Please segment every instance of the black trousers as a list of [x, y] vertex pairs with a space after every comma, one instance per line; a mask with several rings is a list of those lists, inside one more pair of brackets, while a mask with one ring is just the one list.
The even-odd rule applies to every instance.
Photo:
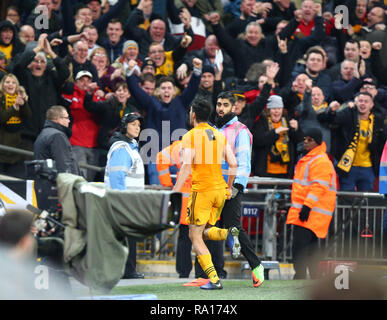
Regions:
[[242, 205], [241, 207], [241, 201], [243, 193], [239, 192], [234, 198], [226, 201], [224, 207], [221, 214], [221, 226], [224, 228], [236, 227], [241, 230], [238, 237], [241, 247], [241, 251], [242, 255], [246, 258], [252, 270], [258, 266], [261, 262], [257, 256], [255, 252], [254, 248], [248, 236], [245, 231], [242, 227], [240, 223]]
[[[176, 270], [180, 278], [188, 278], [193, 266], [191, 258], [192, 243], [189, 237], [189, 229], [188, 225], [179, 225], [179, 232], [176, 255]], [[215, 268], [220, 278], [226, 278], [227, 273], [224, 269], [224, 262], [223, 249], [224, 241], [216, 241], [207, 240], [205, 243], [211, 254], [212, 260]], [[195, 258], [195, 278], [207, 278], [207, 276], [201, 267], [199, 263], [197, 258]]]
[[295, 272], [294, 279], [305, 279], [306, 275], [307, 267], [309, 270], [310, 276], [314, 279], [318, 277], [318, 262], [317, 258], [318, 248], [318, 239], [314, 233], [310, 230], [306, 228], [296, 225], [294, 225], [293, 234], [293, 263]]

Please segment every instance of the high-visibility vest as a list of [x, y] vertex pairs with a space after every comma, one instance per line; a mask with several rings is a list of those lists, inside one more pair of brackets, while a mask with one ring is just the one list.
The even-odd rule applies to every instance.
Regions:
[[[181, 140], [177, 140], [179, 141], [174, 141], [171, 145], [165, 148], [157, 154], [156, 161], [156, 165], [161, 185], [169, 187], [173, 186], [170, 170], [171, 167], [176, 166], [177, 170], [177, 177], [182, 164], [182, 153], [183, 153]], [[189, 175], [182, 188], [180, 191], [182, 194], [182, 206], [180, 218], [180, 223], [186, 225], [187, 225], [186, 219], [187, 215], [187, 207], [192, 185], [192, 175]]]
[[[107, 157], [107, 164], [105, 170], [104, 182], [107, 186], [111, 187], [110, 174], [113, 171], [126, 171], [125, 182], [126, 189], [145, 189], [144, 177], [145, 179], [144, 165], [141, 157], [138, 151], [131, 148], [127, 142], [123, 141], [116, 141], [110, 148]], [[119, 168], [115, 168], [110, 165], [110, 159], [113, 152], [120, 148], [124, 148], [128, 153], [132, 160], [132, 164], [130, 168], [127, 168], [124, 163]]]
[[[322, 144], [313, 149], [306, 155], [300, 159], [296, 166], [293, 180], [291, 198], [291, 206], [289, 210], [286, 223], [302, 226], [314, 232], [318, 238], [325, 238], [335, 209], [336, 201], [336, 173], [332, 163], [329, 159], [326, 153], [326, 145], [323, 141]], [[304, 222], [299, 219], [299, 213], [303, 205], [308, 206], [311, 210], [308, 220]]]

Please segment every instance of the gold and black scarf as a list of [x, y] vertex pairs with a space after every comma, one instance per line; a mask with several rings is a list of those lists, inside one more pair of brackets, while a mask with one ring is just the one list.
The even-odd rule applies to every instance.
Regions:
[[[349, 172], [352, 166], [357, 149], [359, 141], [360, 131], [360, 119], [359, 117], [357, 124], [356, 131], [349, 146], [342, 156], [337, 166], [337, 167], [345, 172]], [[369, 145], [372, 141], [373, 136], [374, 118], [374, 114], [371, 114], [369, 117], [370, 122], [369, 126], [368, 141]]]
[[[14, 106], [16, 102], [17, 94], [11, 95], [6, 93], [5, 96], [5, 108], [8, 109]], [[20, 124], [21, 122], [21, 118], [18, 116], [11, 116], [6, 123], [7, 125], [11, 125]]]
[[[280, 136], [272, 146], [270, 152], [270, 161], [273, 162], [280, 162], [283, 164], [289, 163], [290, 161], [289, 148], [288, 144], [289, 140], [288, 132], [283, 132]], [[268, 120], [268, 125], [270, 130], [274, 130], [274, 127], [271, 119], [269, 115], [267, 118]], [[284, 127], [288, 128], [288, 125], [286, 120], [283, 116], [281, 119], [281, 125]], [[282, 135], [282, 140], [281, 138]]]

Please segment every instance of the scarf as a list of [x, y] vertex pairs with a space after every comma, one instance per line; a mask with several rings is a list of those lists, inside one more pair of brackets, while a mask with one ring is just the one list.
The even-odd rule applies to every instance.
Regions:
[[[356, 131], [349, 146], [346, 151], [345, 151], [338, 164], [337, 167], [345, 172], [349, 172], [352, 166], [356, 152], [359, 141], [360, 129], [360, 118], [358, 118], [356, 129]], [[374, 114], [370, 114], [369, 118], [370, 122], [369, 129], [368, 141], [369, 145], [372, 141], [373, 135], [374, 117]]]
[[[11, 108], [15, 105], [17, 96], [17, 94], [10, 95], [10, 94], [5, 93], [5, 108], [7, 109]], [[21, 124], [21, 118], [18, 116], [11, 116], [6, 123], [8, 125], [12, 125]]]
[[312, 104], [312, 106], [316, 113], [320, 114], [320, 113], [324, 112], [324, 111], [327, 107], [328, 106], [327, 102], [324, 102], [322, 105], [318, 106], [313, 106]]
[[[280, 134], [280, 138], [276, 140], [275, 144], [271, 146], [270, 154], [270, 158], [271, 162], [280, 162], [284, 164], [289, 163], [290, 161], [289, 149], [288, 145], [289, 139], [288, 132], [284, 132]], [[274, 128], [272, 121], [270, 117], [267, 117], [268, 121], [268, 125], [270, 130], [273, 130]], [[286, 119], [283, 116], [281, 119], [281, 124], [282, 126], [287, 128], [288, 126]], [[282, 135], [282, 140], [281, 138]]]

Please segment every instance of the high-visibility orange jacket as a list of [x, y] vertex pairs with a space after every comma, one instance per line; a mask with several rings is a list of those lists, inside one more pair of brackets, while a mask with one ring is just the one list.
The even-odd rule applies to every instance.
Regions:
[[[178, 176], [182, 163], [182, 144], [180, 139], [179, 141], [175, 141], [169, 146], [165, 148], [157, 154], [156, 161], [156, 165], [161, 185], [169, 187], [173, 187], [172, 177], [171, 179], [170, 169], [172, 166], [176, 166]], [[185, 182], [181, 190], [182, 196], [182, 206], [180, 219], [180, 223], [187, 225], [186, 219], [187, 215], [187, 207], [192, 185], [191, 178], [192, 180], [192, 176], [190, 175]]]
[[[335, 209], [336, 201], [336, 173], [332, 163], [329, 159], [326, 153], [326, 145], [323, 141], [322, 144], [316, 147], [298, 161], [295, 170], [292, 187], [291, 200], [292, 203], [287, 216], [287, 224], [292, 224], [304, 227], [314, 232], [318, 238], [325, 238]], [[303, 205], [307, 205], [311, 209], [308, 220], [304, 222], [299, 219], [299, 213]]]

